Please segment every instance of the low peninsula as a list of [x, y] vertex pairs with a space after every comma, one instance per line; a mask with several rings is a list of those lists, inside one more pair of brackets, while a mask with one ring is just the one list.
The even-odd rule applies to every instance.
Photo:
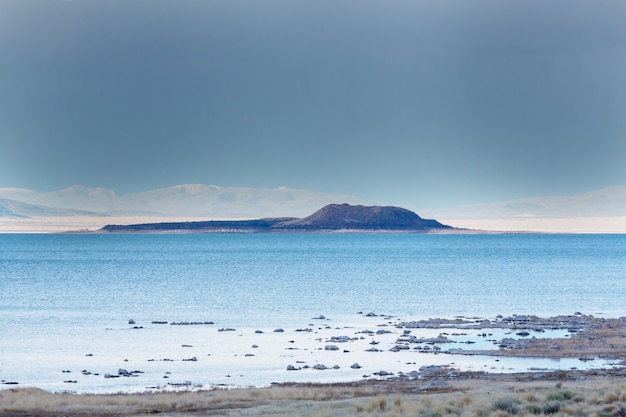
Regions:
[[203, 233], [268, 233], [303, 232], [399, 232], [428, 233], [457, 230], [432, 219], [424, 219], [412, 211], [403, 208], [391, 206], [369, 206], [342, 204], [329, 204], [311, 215], [303, 218], [286, 217], [278, 218], [265, 218], [249, 220], [217, 220], [186, 222], [169, 222], [123, 225], [108, 225], [99, 230], [102, 232], [121, 233], [178, 232]]

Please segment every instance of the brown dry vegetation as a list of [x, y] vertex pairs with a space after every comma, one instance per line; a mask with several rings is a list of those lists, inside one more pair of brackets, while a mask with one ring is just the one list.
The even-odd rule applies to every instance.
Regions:
[[431, 381], [368, 381], [350, 384], [322, 385], [288, 385], [256, 389], [223, 390], [104, 395], [53, 394], [37, 389], [12, 389], [0, 391], [0, 415], [7, 417], [44, 416], [138, 416], [153, 413], [168, 416], [205, 416], [212, 415], [235, 416], [309, 416], [313, 417], [336, 416], [430, 416], [491, 417], [516, 415], [521, 416], [626, 416], [626, 379], [622, 376], [582, 376], [578, 373], [571, 375], [561, 372], [557, 374], [542, 374], [539, 382], [533, 374], [511, 375], [464, 374], [460, 378], [436, 384]]

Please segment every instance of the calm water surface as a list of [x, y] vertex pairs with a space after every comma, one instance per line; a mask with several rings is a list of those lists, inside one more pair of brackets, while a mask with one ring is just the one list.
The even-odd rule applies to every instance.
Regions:
[[352, 315], [360, 310], [410, 317], [493, 316], [499, 314], [530, 313], [542, 315], [582, 313], [621, 316], [625, 313], [626, 280], [626, 235], [462, 235], [264, 234], [188, 234], [184, 235], [0, 235], [0, 317], [26, 323], [103, 321], [133, 318], [147, 320], [213, 320], [235, 326], [268, 324], [285, 325], [301, 318], [320, 315]]
[[[296, 328], [309, 326], [313, 317], [326, 316], [331, 326], [362, 325], [364, 317], [356, 312], [385, 314], [408, 320], [432, 317], [473, 316], [492, 318], [497, 315], [525, 314], [550, 315], [582, 313], [614, 317], [626, 316], [626, 235], [428, 235], [392, 234], [204, 234], [156, 235], [84, 235], [0, 235], [0, 378], [54, 390], [67, 389], [65, 378], [78, 379], [72, 388], [88, 392], [142, 390], [170, 375], [204, 383], [226, 383], [262, 385], [286, 378], [323, 381], [356, 379], [383, 366], [393, 367], [406, 362], [393, 356], [360, 357], [365, 348], [353, 349], [354, 358], [346, 356], [340, 370], [313, 374], [287, 374], [284, 367], [296, 359], [285, 354], [291, 342], [270, 335], [275, 327], [288, 329], [284, 336], [301, 344], [299, 354], [310, 358], [319, 336], [293, 333]], [[146, 371], [142, 378], [104, 379], [102, 373], [133, 366]], [[518, 362], [514, 363], [465, 363], [466, 368], [503, 367], [522, 369], [543, 364]], [[152, 325], [153, 321], [213, 321], [214, 327]], [[447, 356], [412, 356], [411, 361], [455, 361]], [[350, 371], [350, 362], [365, 361], [364, 371]], [[245, 350], [257, 343], [261, 345], [252, 361]], [[315, 353], [317, 360], [337, 360], [337, 356], [326, 358], [323, 349]], [[127, 323], [132, 317], [144, 329], [136, 332]], [[100, 372], [100, 376], [81, 376], [82, 368]], [[238, 334], [218, 333], [221, 327], [237, 328]], [[178, 358], [175, 363], [149, 360], [168, 357]], [[184, 362], [185, 355], [199, 357], [199, 362]], [[561, 360], [559, 367], [577, 366]], [[253, 329], [265, 329], [265, 335], [257, 335]], [[236, 382], [231, 377], [235, 373], [242, 378]], [[465, 362], [479, 359], [465, 356]]]

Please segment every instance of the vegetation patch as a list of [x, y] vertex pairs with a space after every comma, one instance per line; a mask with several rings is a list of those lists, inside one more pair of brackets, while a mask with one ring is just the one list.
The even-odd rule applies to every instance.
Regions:
[[427, 386], [427, 381], [367, 381], [351, 384], [295, 384], [256, 389], [214, 390], [105, 395], [81, 395], [65, 393], [52, 394], [42, 390], [29, 388], [0, 390], [0, 415], [4, 417], [47, 416], [83, 417], [95, 415], [102, 417], [132, 416], [137, 417], [152, 413], [173, 417], [209, 415], [233, 416], [280, 416], [293, 415], [305, 417], [335, 416], [394, 417], [408, 416], [425, 417], [496, 417], [517, 416], [626, 417], [626, 378], [600, 376], [594, 379], [562, 381], [556, 387], [554, 381], [539, 381], [531, 379], [512, 380], [510, 376], [491, 377], [450, 380], [446, 389], [431, 390]]

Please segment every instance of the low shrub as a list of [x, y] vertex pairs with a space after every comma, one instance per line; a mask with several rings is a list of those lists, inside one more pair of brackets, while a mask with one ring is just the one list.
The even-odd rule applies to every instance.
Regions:
[[557, 401], [553, 401], [544, 405], [543, 409], [543, 413], [547, 415], [550, 414], [555, 414], [559, 412], [561, 408], [561, 403]]
[[438, 412], [434, 411], [428, 411], [428, 412], [421, 414], [421, 416], [419, 417], [442, 417], [442, 414]]
[[515, 399], [509, 398], [502, 398], [495, 401], [492, 406], [492, 409], [496, 411], [503, 411], [509, 414], [518, 414], [520, 410], [519, 403], [520, 401]]
[[549, 393], [546, 397], [546, 401], [566, 401], [571, 399], [578, 395], [577, 394], [577, 393], [567, 390], [563, 390], [561, 391]]
[[537, 404], [530, 404], [525, 407], [525, 411], [532, 414], [537, 415], [539, 415], [543, 413], [543, 407]]

